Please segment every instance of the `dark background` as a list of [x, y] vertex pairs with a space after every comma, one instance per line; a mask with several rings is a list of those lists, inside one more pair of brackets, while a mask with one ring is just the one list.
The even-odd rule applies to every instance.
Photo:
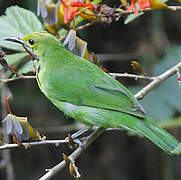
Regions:
[[[80, 32], [80, 36], [88, 42], [88, 48], [98, 54], [118, 54], [118, 58], [110, 58], [100, 63], [111, 72], [127, 72], [134, 73], [130, 65], [130, 60], [136, 60], [141, 63], [147, 75], [152, 75], [153, 66], [160, 61], [166, 52], [166, 48], [170, 45], [175, 45], [179, 46], [181, 43], [181, 22], [180, 24], [181, 11], [174, 12], [173, 11], [161, 11], [149, 12], [135, 20], [128, 25], [124, 25], [122, 19], [109, 25], [98, 24]], [[176, 180], [180, 180], [181, 176], [180, 168], [181, 168], [181, 157], [170, 157], [146, 139], [128, 135], [127, 131], [109, 131], [102, 134], [75, 162], [78, 167], [83, 179], [90, 180]], [[49, 139], [62, 139], [66, 136], [68, 132], [74, 132], [66, 129], [65, 127], [72, 127], [73, 120], [66, 117], [55, 107], [50, 103], [40, 91], [35, 80], [20, 80], [22, 81], [11, 82], [7, 84], [14, 96], [13, 102], [11, 104], [14, 114], [22, 116], [27, 116], [33, 127], [37, 129]], [[26, 150], [20, 149], [15, 149], [11, 150], [11, 154], [15, 180], [31, 180], [36, 179], [44, 174], [46, 169], [51, 168], [62, 160], [62, 152], [68, 154], [73, 151], [66, 145], [58, 147], [51, 145], [32, 147]], [[6, 0], [0, 0], [0, 14], [3, 14], [6, 8], [12, 5], [18, 5], [36, 12], [36, 1]], [[57, 180], [60, 179], [73, 179], [70, 175], [67, 168], [51, 179]], [[129, 86], [140, 84], [144, 85], [146, 81], [136, 81], [132, 79], [119, 79], [124, 85]], [[179, 139], [181, 139], [181, 132], [179, 127], [169, 130], [173, 134]], [[7, 179], [5, 168], [0, 168], [0, 179], [5, 180]], [[113, 7], [120, 2], [108, 0], [104, 2]], [[158, 102], [150, 101], [150, 108]], [[180, 113], [178, 110], [175, 116], [179, 117]], [[175, 1], [171, 4], [177, 4]]]

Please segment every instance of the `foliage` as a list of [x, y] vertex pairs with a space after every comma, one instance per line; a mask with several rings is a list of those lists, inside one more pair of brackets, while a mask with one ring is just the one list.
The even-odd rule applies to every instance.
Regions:
[[[27, 53], [23, 52], [21, 53], [17, 53], [9, 55], [6, 55], [6, 59], [8, 64], [11, 65], [18, 65], [22, 60], [23, 59], [26, 57], [27, 57]], [[4, 67], [0, 66], [0, 70]]]
[[[38, 19], [34, 13], [30, 11], [23, 8], [21, 8], [17, 6], [12, 6], [6, 10], [5, 15], [0, 17], [0, 22], [1, 26], [0, 31], [0, 46], [13, 50], [19, 51], [21, 53], [18, 53], [10, 55], [6, 55], [6, 59], [9, 65], [13, 65], [17, 66], [24, 58], [28, 56], [24, 49], [21, 45], [15, 45], [11, 43], [4, 41], [5, 38], [10, 37], [22, 37], [33, 32], [40, 31], [43, 29], [41, 22]], [[20, 72], [25, 73], [27, 73], [34, 70], [33, 69], [32, 62], [27, 62], [29, 63], [25, 63], [20, 69]], [[2, 69], [2, 66], [0, 66], [0, 69]]]
[[4, 39], [8, 37], [22, 37], [26, 35], [32, 33], [30, 32], [40, 31], [43, 29], [41, 24], [39, 20], [36, 18], [35, 14], [28, 10], [21, 8], [17, 6], [12, 6], [6, 10], [5, 15], [0, 17], [0, 22], [1, 26], [0, 31], [0, 46], [13, 50], [24, 51], [24, 49], [20, 46], [14, 45], [13, 43], [5, 42]]

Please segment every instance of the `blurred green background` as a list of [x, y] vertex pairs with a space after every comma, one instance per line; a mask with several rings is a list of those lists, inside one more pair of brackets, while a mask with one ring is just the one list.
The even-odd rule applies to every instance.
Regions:
[[[166, 11], [162, 11], [146, 12], [146, 13], [127, 25], [124, 24], [122, 19], [109, 25], [101, 24], [97, 24], [79, 32], [80, 37], [87, 41], [90, 52], [94, 51], [98, 55], [101, 64], [111, 72], [121, 72], [135, 73], [132, 69], [130, 63], [133, 60], [138, 61], [142, 66], [146, 74], [150, 76], [159, 75], [181, 60], [181, 22], [180, 24], [181, 11]], [[129, 135], [126, 131], [109, 131], [102, 135], [78, 158], [76, 162], [83, 179], [90, 180], [180, 180], [181, 176], [181, 157], [169, 157], [163, 152], [156, 147], [147, 139]], [[14, 97], [11, 106], [15, 114], [21, 116], [27, 116], [33, 127], [46, 135], [47, 139], [62, 139], [67, 136], [68, 132], [72, 132], [77, 125], [74, 120], [66, 117], [52, 104], [50, 103], [40, 91], [35, 80], [17, 80], [19, 81], [9, 82], [8, 85]], [[181, 117], [181, 90], [178, 86], [177, 81], [177, 76], [175, 75], [147, 95], [141, 102], [152, 119], [166, 127], [170, 127], [176, 122], [175, 126], [168, 130], [181, 141]], [[45, 170], [52, 167], [62, 160], [62, 152], [68, 154], [73, 151], [66, 145], [58, 147], [51, 145], [32, 147], [26, 150], [20, 149], [14, 149], [10, 151], [11, 155], [14, 175], [14, 180], [32, 180], [37, 179], [45, 173]], [[6, 8], [12, 5], [17, 5], [36, 12], [37, 1], [25, 0], [27, 1], [17, 0], [0, 0], [0, 15], [4, 13]], [[131, 92], [136, 92], [149, 82], [148, 81], [118, 78], [121, 82], [133, 91]], [[53, 178], [54, 180], [63, 179], [67, 180], [72, 178], [69, 173], [67, 167]], [[0, 152], [0, 179], [4, 180], [8, 179], [4, 165], [1, 167], [4, 151]], [[113, 8], [115, 4], [119, 5], [119, 1], [106, 0], [105, 3]], [[169, 5], [179, 5], [176, 1], [172, 1]]]

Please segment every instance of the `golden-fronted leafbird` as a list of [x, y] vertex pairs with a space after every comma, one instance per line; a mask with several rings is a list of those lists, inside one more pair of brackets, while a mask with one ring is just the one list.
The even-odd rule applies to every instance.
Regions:
[[106, 73], [94, 64], [82, 58], [71, 53], [52, 35], [44, 31], [40, 32], [35, 32], [22, 38], [8, 38], [7, 40], [22, 44], [26, 51], [40, 63], [36, 73], [36, 79], [41, 90], [50, 101], [67, 115], [75, 119], [88, 126], [98, 126], [106, 128], [112, 127], [113, 128], [122, 128], [133, 131], [146, 137], [162, 149], [169, 154], [174, 154], [173, 151], [178, 145], [178, 141], [170, 134], [159, 126], [149, 118], [147, 116], [145, 111], [130, 91], [119, 82]]

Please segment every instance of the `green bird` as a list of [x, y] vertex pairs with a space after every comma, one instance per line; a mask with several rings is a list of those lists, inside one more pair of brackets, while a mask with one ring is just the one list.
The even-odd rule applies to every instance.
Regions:
[[78, 56], [74, 55], [70, 52], [52, 35], [44, 31], [40, 32], [35, 32], [22, 38], [8, 38], [7, 40], [22, 44], [26, 51], [31, 55], [33, 59], [37, 59], [39, 63], [36, 74], [36, 79], [41, 90], [50, 101], [67, 115], [75, 119], [88, 126], [97, 126], [107, 128], [122, 128], [133, 131], [146, 137], [162, 149], [169, 154], [176, 154], [172, 151], [178, 146], [178, 141], [173, 136], [163, 129], [161, 128], [148, 118], [145, 111], [130, 91], [119, 82], [103, 71], [99, 67], [88, 61]]

